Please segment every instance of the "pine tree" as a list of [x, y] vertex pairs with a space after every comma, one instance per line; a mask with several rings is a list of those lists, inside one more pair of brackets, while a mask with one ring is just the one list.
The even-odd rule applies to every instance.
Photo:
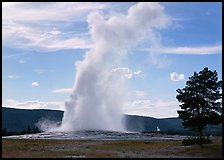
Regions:
[[207, 67], [198, 73], [194, 72], [193, 76], [189, 77], [189, 81], [186, 82], [186, 87], [182, 89], [178, 89], [176, 90], [178, 94], [176, 97], [181, 104], [180, 106], [182, 110], [178, 110], [179, 117], [183, 119], [183, 124], [184, 128], [190, 128], [196, 131], [198, 134], [199, 139], [201, 145], [203, 134], [203, 128], [208, 124], [214, 124], [216, 125], [221, 123], [222, 121], [222, 111], [221, 102], [222, 94], [220, 93], [220, 89], [222, 89], [222, 81], [218, 81], [218, 75], [216, 71], [211, 71], [210, 69], [209, 71]]

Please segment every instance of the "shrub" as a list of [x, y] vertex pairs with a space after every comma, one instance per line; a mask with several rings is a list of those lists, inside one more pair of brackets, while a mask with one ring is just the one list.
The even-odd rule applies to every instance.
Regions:
[[188, 138], [183, 140], [182, 143], [184, 146], [192, 145], [196, 145], [196, 144], [200, 145], [201, 144], [210, 144], [213, 142], [208, 138], [203, 137], [201, 140], [198, 138], [192, 138], [188, 137]]

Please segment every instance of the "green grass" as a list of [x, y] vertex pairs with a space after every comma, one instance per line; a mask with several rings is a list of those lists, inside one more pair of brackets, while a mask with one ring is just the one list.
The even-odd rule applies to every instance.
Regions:
[[222, 137], [218, 137], [213, 139], [214, 143], [213, 144], [203, 145], [202, 147], [196, 146], [185, 147], [181, 143], [181, 141], [163, 140], [99, 140], [46, 140], [37, 139], [39, 140], [27, 139], [2, 139], [2, 157], [5, 158], [61, 158], [66, 157], [70, 158], [81, 157], [92, 157], [101, 158], [105, 157], [109, 158], [126, 157], [133, 157], [131, 158], [140, 157], [178, 157], [212, 157], [216, 158], [217, 157], [222, 158]]

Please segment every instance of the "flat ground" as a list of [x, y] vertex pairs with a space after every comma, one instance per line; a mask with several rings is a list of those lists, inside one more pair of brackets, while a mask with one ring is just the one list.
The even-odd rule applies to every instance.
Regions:
[[213, 137], [213, 144], [208, 144], [201, 147], [197, 146], [183, 146], [179, 140], [65, 140], [31, 139], [2, 139], [2, 158], [52, 158], [50, 157], [59, 158], [92, 157], [107, 157], [124, 158], [128, 157], [133, 158], [191, 158], [222, 158], [222, 137]]

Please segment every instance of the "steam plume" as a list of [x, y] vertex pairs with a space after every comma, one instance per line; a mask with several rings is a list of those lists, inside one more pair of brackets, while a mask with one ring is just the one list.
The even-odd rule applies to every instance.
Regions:
[[138, 3], [129, 8], [127, 15], [119, 14], [112, 16], [106, 20], [100, 13], [96, 12], [90, 14], [87, 19], [90, 34], [93, 42], [93, 46], [85, 55], [83, 61], [76, 62], [76, 70], [77, 70], [75, 82], [73, 87], [73, 91], [69, 100], [65, 104], [65, 110], [61, 127], [62, 130], [98, 129], [113, 130], [124, 130], [122, 122], [122, 107], [126, 99], [125, 95], [127, 92], [124, 79], [119, 79], [111, 70], [114, 68], [122, 66], [123, 61], [127, 54], [129, 49], [137, 45], [146, 39], [150, 40], [149, 43], [155, 42], [156, 36], [154, 29], [166, 27], [170, 19], [163, 13], [164, 8], [158, 3], [141, 2], [143, 3]]

